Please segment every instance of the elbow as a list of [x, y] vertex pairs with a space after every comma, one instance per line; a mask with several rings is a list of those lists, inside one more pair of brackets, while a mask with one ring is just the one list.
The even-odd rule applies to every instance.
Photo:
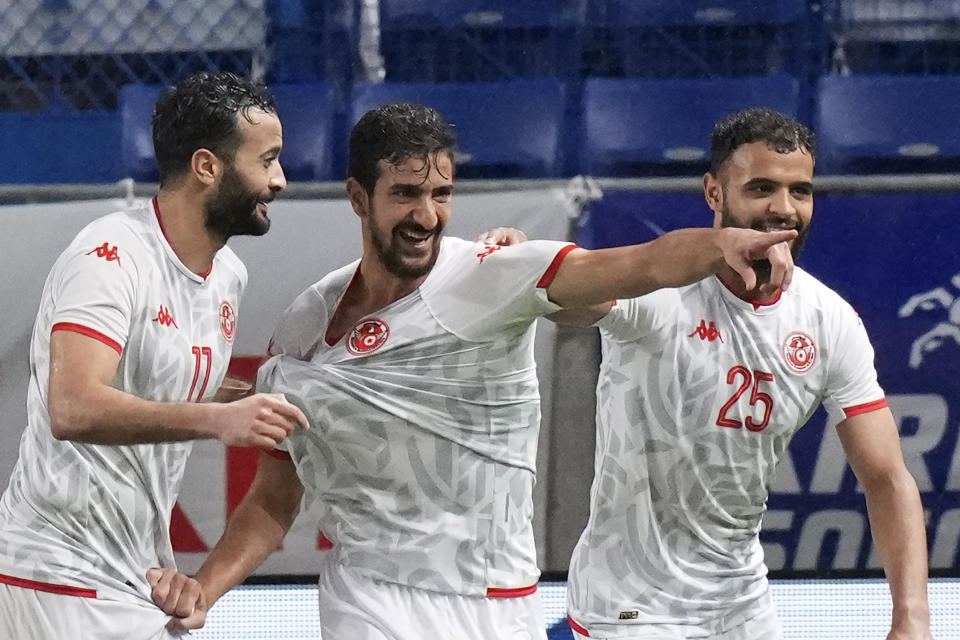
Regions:
[[48, 410], [50, 421], [50, 428], [52, 436], [58, 440], [74, 440], [81, 437], [84, 429], [83, 411], [78, 410], [77, 403], [65, 398], [57, 398], [51, 397], [49, 401]]

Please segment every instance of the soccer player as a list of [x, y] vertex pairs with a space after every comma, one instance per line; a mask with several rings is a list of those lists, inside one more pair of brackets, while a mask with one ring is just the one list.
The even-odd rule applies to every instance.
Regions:
[[[577, 638], [770, 640], [782, 637], [768, 588], [758, 533], [775, 468], [794, 434], [823, 401], [835, 424], [850, 463], [865, 492], [873, 537], [882, 558], [893, 597], [891, 639], [930, 639], [926, 586], [927, 564], [924, 519], [918, 490], [903, 461], [897, 427], [876, 378], [873, 350], [858, 315], [842, 298], [798, 267], [788, 291], [758, 290], [742, 280], [733, 270], [723, 266], [713, 278], [620, 301], [597, 324], [601, 330], [603, 358], [597, 390], [597, 444], [589, 521], [572, 555], [567, 607]], [[732, 114], [715, 127], [711, 143], [711, 164], [703, 188], [716, 228], [795, 229], [799, 235], [791, 244], [795, 258], [808, 232], [813, 210], [814, 138], [798, 121], [771, 110], [759, 108]]]
[[[325, 640], [404, 638], [545, 638], [545, 630], [536, 589], [538, 576], [531, 519], [535, 456], [540, 413], [533, 349], [534, 320], [569, 305], [585, 305], [696, 281], [729, 264], [750, 280], [753, 258], [771, 257], [776, 285], [788, 284], [793, 260], [784, 241], [797, 235], [790, 230], [772, 234], [740, 229], [688, 229], [668, 234], [648, 245], [592, 252], [561, 242], [533, 241], [507, 247], [442, 237], [452, 207], [454, 137], [439, 113], [420, 104], [395, 103], [367, 112], [351, 131], [347, 195], [362, 225], [362, 258], [327, 275], [297, 298], [281, 318], [269, 349], [274, 356], [260, 370], [257, 388], [282, 392], [309, 415], [312, 430], [294, 432], [281, 446], [287, 454], [261, 455], [258, 472], [249, 493], [233, 514], [223, 537], [196, 576], [210, 604], [245, 577], [276, 547], [295, 518], [303, 493], [319, 511], [322, 530], [335, 544], [318, 566], [321, 629]], [[190, 609], [190, 597], [179, 593], [185, 578], [168, 579], [157, 601]], [[203, 610], [178, 622], [185, 629], [203, 624]]]
[[227, 73], [201, 73], [166, 91], [156, 105], [152, 128], [161, 187], [152, 202], [100, 218], [83, 229], [57, 259], [46, 281], [31, 340], [28, 423], [21, 439], [19, 459], [0, 501], [0, 637], [21, 640], [103, 639], [132, 640], [166, 638], [169, 616], [154, 604], [146, 574], [151, 567], [175, 567], [168, 526], [192, 439], [217, 438], [226, 444], [271, 448], [306, 417], [279, 395], [256, 394], [228, 404], [211, 402], [225, 375], [237, 329], [238, 304], [248, 277], [244, 265], [224, 243], [236, 234], [264, 235], [269, 227], [268, 204], [286, 184], [278, 159], [283, 137], [273, 100], [262, 87]]

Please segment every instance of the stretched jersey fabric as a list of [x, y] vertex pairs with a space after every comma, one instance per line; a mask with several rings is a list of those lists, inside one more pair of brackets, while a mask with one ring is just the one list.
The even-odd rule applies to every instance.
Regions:
[[151, 598], [144, 573], [150, 567], [175, 567], [168, 527], [191, 444], [177, 443], [108, 446], [56, 440], [51, 434], [48, 401], [49, 346], [52, 331], [75, 331], [99, 340], [121, 354], [113, 385], [118, 389], [154, 401], [202, 401], [213, 397], [227, 369], [236, 329], [236, 308], [247, 278], [245, 267], [229, 248], [219, 250], [207, 275], [195, 275], [174, 255], [153, 207], [145, 205], [97, 219], [81, 231], [56, 261], [45, 283], [30, 345], [30, 377], [27, 402], [28, 423], [20, 442], [19, 458], [0, 504], [0, 580], [19, 585], [25, 580], [62, 586], [61, 592], [115, 598]]
[[568, 604], [572, 620], [600, 638], [599, 630], [615, 624], [671, 624], [696, 626], [718, 633], [762, 612], [770, 600], [758, 534], [774, 469], [793, 436], [822, 402], [834, 421], [887, 406], [873, 366], [873, 351], [859, 317], [844, 300], [798, 267], [791, 288], [770, 305], [757, 305], [737, 298], [716, 276], [679, 289], [666, 289], [618, 303], [600, 323], [603, 357], [597, 393], [597, 443], [589, 522], [575, 549], [571, 562]]
[[560, 309], [548, 300], [545, 289], [571, 245], [546, 240], [499, 248], [448, 238], [443, 241], [437, 263], [419, 289], [359, 321], [343, 336], [327, 336], [327, 328], [357, 269], [358, 262], [336, 270], [301, 294], [282, 318], [271, 345], [272, 358], [259, 371], [258, 390], [282, 392], [305, 411], [311, 422], [311, 431], [295, 430], [283, 444], [297, 466], [298, 475], [317, 506], [322, 530], [334, 543], [335, 560], [369, 578], [440, 592], [467, 595], [519, 595], [532, 592], [538, 578], [532, 528], [532, 493], [540, 412], [533, 346], [535, 318]]

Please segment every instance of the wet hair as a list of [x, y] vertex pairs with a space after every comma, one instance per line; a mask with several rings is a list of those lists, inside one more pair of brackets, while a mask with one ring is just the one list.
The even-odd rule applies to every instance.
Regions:
[[179, 176], [188, 170], [194, 152], [199, 149], [207, 149], [223, 159], [231, 161], [242, 140], [239, 125], [238, 113], [251, 122], [249, 112], [256, 109], [276, 115], [277, 109], [274, 100], [263, 85], [227, 72], [199, 72], [188, 77], [175, 86], [167, 88], [158, 99], [153, 112], [152, 135], [160, 183]]
[[746, 144], [762, 141], [778, 153], [789, 153], [799, 149], [813, 156], [815, 152], [815, 137], [811, 130], [795, 119], [772, 109], [761, 107], [755, 107], [739, 111], [726, 117], [715, 125], [711, 138], [710, 161], [709, 172], [715, 175], [739, 147]]
[[456, 138], [450, 126], [439, 112], [425, 105], [408, 102], [397, 102], [383, 105], [364, 114], [352, 129], [349, 142], [348, 176], [356, 179], [368, 194], [372, 194], [379, 176], [378, 161], [383, 160], [396, 167], [410, 157], [421, 158], [426, 165], [434, 154], [448, 154], [452, 159], [455, 149]]

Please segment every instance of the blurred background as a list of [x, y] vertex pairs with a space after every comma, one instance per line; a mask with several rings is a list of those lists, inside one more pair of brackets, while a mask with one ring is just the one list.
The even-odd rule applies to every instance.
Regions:
[[[45, 274], [61, 249], [90, 220], [154, 192], [156, 179], [150, 131], [152, 105], [161, 89], [198, 70], [227, 70], [263, 80], [276, 95], [286, 138], [281, 162], [292, 185], [271, 209], [275, 227], [264, 239], [230, 241], [251, 270], [235, 347], [234, 372], [255, 372], [279, 312], [311, 281], [359, 255], [358, 225], [343, 197], [346, 137], [363, 111], [388, 100], [418, 100], [440, 109], [459, 136], [457, 206], [451, 233], [467, 236], [500, 224], [523, 228], [531, 237], [569, 239], [591, 249], [648, 240], [674, 228], [712, 223], [700, 191], [713, 123], [739, 108], [764, 104], [795, 116], [817, 132], [817, 212], [801, 265], [851, 301], [863, 318], [876, 347], [878, 372], [901, 430], [905, 455], [927, 508], [935, 635], [960, 639], [960, 215], [960, 0], [124, 0], [0, 0], [0, 149], [1, 258], [7, 277], [0, 281], [0, 485], [12, 470], [23, 425], [29, 336]], [[795, 438], [770, 497], [762, 538], [787, 638], [882, 638], [890, 607], [860, 492], [831, 426], [820, 413]], [[596, 332], [541, 325], [537, 348], [544, 403], [536, 503], [536, 527], [551, 637], [570, 637], [562, 611], [568, 557], [585, 522], [592, 471], [593, 395], [599, 353]], [[250, 582], [219, 604], [201, 638], [317, 638], [315, 597], [310, 556], [318, 553], [316, 524], [304, 513], [287, 542]], [[201, 442], [196, 450], [173, 522], [174, 541], [184, 570], [197, 568], [251, 479], [253, 454]]]

